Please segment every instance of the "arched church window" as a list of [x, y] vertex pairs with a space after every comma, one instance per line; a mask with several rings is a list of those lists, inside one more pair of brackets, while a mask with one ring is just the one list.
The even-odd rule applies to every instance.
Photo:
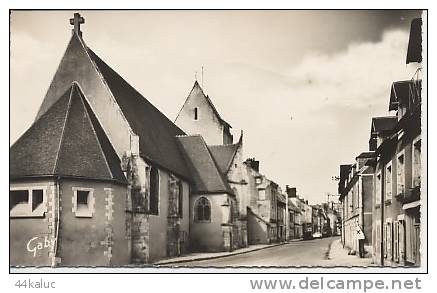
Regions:
[[198, 120], [198, 109], [196, 106], [194, 109], [194, 120]]
[[158, 215], [159, 213], [159, 172], [157, 168], [156, 167], [152, 167], [150, 173], [150, 213], [154, 215]]
[[195, 202], [194, 209], [194, 216], [195, 216], [194, 220], [197, 222], [210, 222], [211, 220], [211, 205], [209, 200], [205, 197], [201, 197]]

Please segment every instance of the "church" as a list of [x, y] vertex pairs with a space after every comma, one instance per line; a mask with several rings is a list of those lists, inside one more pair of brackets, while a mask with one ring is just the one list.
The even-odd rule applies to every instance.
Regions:
[[[259, 218], [267, 224], [256, 238], [270, 242], [277, 233], [270, 221], [276, 218], [277, 208], [274, 196], [261, 196], [266, 188], [259, 180], [259, 161], [244, 160], [243, 147], [243, 132], [234, 143], [230, 124], [223, 119], [208, 96], [196, 80], [174, 123], [172, 122], [86, 45], [81, 28], [86, 21], [76, 12], [70, 22], [73, 26], [72, 35], [33, 123], [10, 149], [10, 266], [114, 266], [150, 264], [160, 260], [198, 251], [205, 252], [230, 251], [250, 245], [248, 219]], [[267, 215], [256, 215], [267, 210]]]
[[95, 53], [85, 42], [80, 27], [84, 20], [77, 12], [70, 21], [74, 27], [69, 43], [41, 105], [34, 123], [10, 148], [10, 228], [11, 266], [113, 266], [134, 263], [150, 263], [163, 258], [181, 255], [189, 250], [189, 195], [193, 177], [176, 137], [186, 134], [149, 102]]
[[[205, 251], [218, 251], [246, 247], [253, 244], [267, 244], [285, 240], [285, 218], [286, 208], [285, 198], [280, 187], [276, 183], [260, 173], [259, 162], [253, 158], [245, 160], [243, 149], [243, 132], [238, 141], [234, 143], [230, 124], [224, 120], [208, 95], [206, 94], [196, 80], [174, 123], [191, 136], [197, 136], [197, 140], [201, 141], [206, 146], [191, 153], [191, 161], [198, 160], [198, 171], [203, 163], [212, 161], [209, 165], [218, 167], [217, 173], [226, 188], [221, 187], [216, 190], [207, 190], [200, 195], [201, 201], [196, 197], [190, 197], [190, 206], [196, 215], [199, 202], [205, 202], [213, 210], [220, 211], [225, 206], [231, 206], [231, 220], [221, 222], [222, 230], [218, 229], [217, 221], [197, 222], [190, 223], [191, 239], [196, 250]], [[218, 195], [227, 189], [232, 200], [221, 199], [217, 201]], [[206, 172], [199, 172], [199, 176], [214, 178]], [[201, 243], [208, 243], [208, 246], [197, 246]], [[216, 245], [218, 243], [226, 243], [225, 247]], [[216, 244], [210, 243], [215, 239]]]

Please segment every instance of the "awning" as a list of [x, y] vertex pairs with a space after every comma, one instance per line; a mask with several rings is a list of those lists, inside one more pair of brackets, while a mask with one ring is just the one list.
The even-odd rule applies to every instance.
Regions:
[[404, 210], [410, 209], [420, 206], [421, 204], [420, 200], [419, 200], [409, 203], [403, 205], [402, 208]]

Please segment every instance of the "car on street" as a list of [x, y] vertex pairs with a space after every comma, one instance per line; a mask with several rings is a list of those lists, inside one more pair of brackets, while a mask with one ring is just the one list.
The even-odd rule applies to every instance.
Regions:
[[312, 236], [314, 239], [321, 238], [322, 238], [322, 234], [320, 232], [316, 232], [312, 234]]

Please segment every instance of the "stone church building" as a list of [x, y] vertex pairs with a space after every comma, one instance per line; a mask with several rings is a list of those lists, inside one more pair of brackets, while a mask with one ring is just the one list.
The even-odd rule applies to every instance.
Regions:
[[152, 262], [158, 259], [179, 255], [189, 250], [189, 194], [193, 179], [176, 137], [186, 134], [158, 110], [86, 45], [79, 27], [85, 21], [78, 13], [70, 21], [74, 26], [71, 38], [33, 124], [10, 148], [10, 197], [11, 265], [93, 265], [104, 266]]
[[[275, 213], [277, 201], [269, 198], [259, 199], [264, 189], [258, 182], [260, 175], [251, 161], [245, 161], [243, 151], [243, 135], [234, 143], [230, 124], [225, 121], [196, 81], [174, 123], [165, 116], [86, 45], [79, 26], [86, 21], [76, 12], [70, 22], [74, 27], [71, 38], [32, 125], [10, 148], [10, 266], [118, 266], [132, 264], [145, 264], [195, 251], [229, 251], [249, 245], [248, 218], [264, 208], [259, 206], [267, 202], [267, 208]], [[276, 219], [269, 215], [265, 220]]]

